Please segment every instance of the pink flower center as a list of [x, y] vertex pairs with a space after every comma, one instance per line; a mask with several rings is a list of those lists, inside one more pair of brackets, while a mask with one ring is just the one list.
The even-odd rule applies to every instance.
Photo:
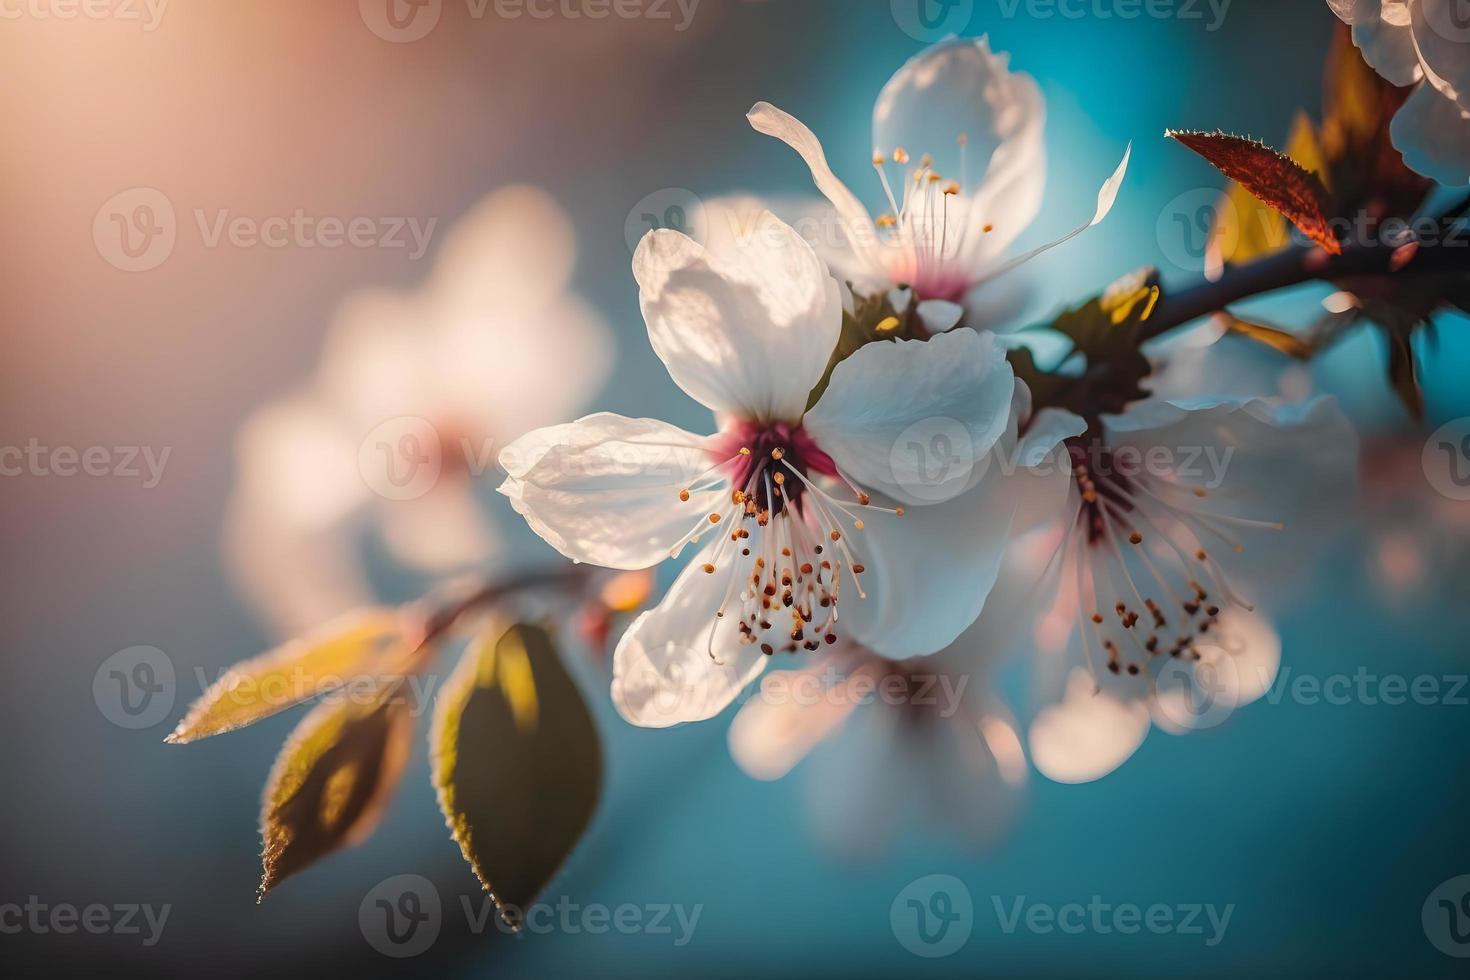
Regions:
[[[726, 573], [729, 581], [710, 628], [708, 651], [713, 659], [715, 627], [728, 616], [737, 616], [741, 644], [759, 646], [763, 653], [810, 651], [837, 641], [838, 607], [844, 578], [861, 599], [866, 597], [859, 579], [866, 570], [849, 538], [866, 527], [858, 512], [872, 510], [901, 515], [902, 508], [881, 508], [871, 504], [869, 495], [845, 477], [833, 461], [799, 425], [741, 422], [721, 434], [713, 443], [714, 466], [678, 495], [686, 503], [699, 491], [729, 487], [728, 507], [703, 516], [678, 547], [717, 529], [721, 536], [707, 553], [702, 569], [709, 574]], [[857, 499], [841, 502], [828, 493], [821, 483], [844, 484]]]

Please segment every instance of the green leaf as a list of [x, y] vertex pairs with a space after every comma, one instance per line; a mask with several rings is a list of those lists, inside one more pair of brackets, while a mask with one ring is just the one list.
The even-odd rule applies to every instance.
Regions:
[[1067, 409], [1092, 422], [1100, 414], [1120, 412], [1128, 403], [1146, 396], [1140, 385], [1152, 368], [1140, 349], [1144, 338], [1142, 329], [1156, 309], [1162, 294], [1156, 269], [1144, 268], [1115, 282], [1106, 291], [1081, 306], [1059, 314], [1051, 323], [1031, 328], [1059, 332], [1072, 341], [1071, 351], [1058, 362], [1058, 366], [1080, 353], [1087, 361], [1081, 376], [1063, 375], [1039, 369], [1030, 350], [1014, 348], [1007, 354], [1017, 377], [1028, 384], [1035, 409], [1051, 407]]
[[293, 732], [276, 761], [267, 783], [262, 812], [263, 872], [258, 901], [284, 879], [338, 849], [364, 841], [377, 826], [408, 759], [413, 729], [411, 707], [402, 693], [401, 681], [367, 690], [355, 688], [340, 692], [313, 709]]
[[1334, 255], [1341, 254], [1342, 248], [1329, 227], [1329, 196], [1321, 179], [1285, 155], [1258, 141], [1219, 132], [1167, 131], [1165, 135], [1176, 140], [1202, 156], [1224, 175], [1242, 186], [1262, 201], [1281, 213], [1323, 250]]
[[267, 653], [232, 666], [199, 698], [165, 741], [172, 744], [184, 744], [252, 724], [301, 702], [326, 693], [361, 675], [378, 675], [402, 670], [412, 647], [405, 641], [401, 616], [390, 609], [368, 608], [348, 613], [305, 636]]
[[548, 634], [538, 627], [520, 624], [502, 633], [493, 630], [469, 647], [436, 701], [430, 737], [433, 779], [451, 834], [508, 926], [519, 927], [519, 913], [541, 893], [586, 831], [600, 794], [602, 758], [597, 730], [576, 686], [564, 668]]

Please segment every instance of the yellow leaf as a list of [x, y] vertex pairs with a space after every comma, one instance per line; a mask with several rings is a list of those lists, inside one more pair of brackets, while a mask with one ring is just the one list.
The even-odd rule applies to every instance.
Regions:
[[519, 912], [541, 892], [584, 833], [600, 793], [601, 751], [596, 728], [576, 686], [563, 667], [545, 630], [520, 624], [503, 633], [494, 628], [472, 643], [437, 697], [430, 735], [433, 779], [452, 836], [506, 922], [515, 927]]
[[311, 711], [292, 734], [275, 763], [264, 794], [261, 821], [263, 869], [258, 901], [281, 881], [337, 849], [361, 842], [376, 828], [407, 761], [412, 738], [412, 711], [397, 682], [367, 692], [357, 689], [335, 695]]
[[371, 608], [350, 612], [302, 638], [289, 642], [273, 651], [231, 667], [195, 703], [166, 741], [175, 744], [187, 743], [252, 724], [292, 706], [335, 689], [356, 678], [382, 676], [405, 668], [409, 645], [405, 639], [400, 616], [392, 610]]

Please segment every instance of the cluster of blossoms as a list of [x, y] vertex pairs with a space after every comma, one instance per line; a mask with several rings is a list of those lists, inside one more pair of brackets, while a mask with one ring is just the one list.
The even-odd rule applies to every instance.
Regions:
[[[796, 665], [782, 680], [817, 684], [819, 707], [770, 697], [771, 683], [744, 706], [730, 734], [733, 755], [753, 776], [777, 777], [838, 731], [866, 758], [867, 779], [816, 776], [824, 803], [826, 832], [844, 824], [833, 801], [865, 789], [873, 806], [914, 795], [894, 791], [898, 772], [923, 781], [940, 814], [958, 808], [971, 830], [990, 830], [1024, 771], [1019, 727], [986, 682], [974, 684], [942, 712], [914, 697], [875, 700], [851, 693], [886, 680], [912, 694], [926, 677], [986, 677], [1008, 649], [1035, 651], [1038, 711], [1028, 733], [1034, 762], [1059, 781], [1096, 779], [1134, 751], [1153, 722], [1174, 732], [1198, 726], [1190, 684], [1198, 671], [1232, 669], [1238, 682], [1215, 700], [1231, 707], [1260, 695], [1277, 658], [1275, 635], [1252, 601], [1246, 538], [1275, 537], [1290, 517], [1270, 487], [1301, 474], [1301, 501], [1318, 507], [1352, 485], [1357, 442], [1334, 402], [1147, 398], [1092, 418], [1034, 402], [1005, 355], [1018, 341], [984, 320], [983, 287], [997, 276], [1104, 219], [1124, 178], [1128, 155], [1100, 189], [1095, 215], [1060, 241], [1007, 261], [1004, 252], [1041, 208], [1043, 102], [1037, 86], [979, 39], [942, 42], [912, 59], [885, 85], [874, 110], [872, 163], [886, 208], [876, 219], [830, 168], [817, 137], [794, 117], [764, 102], [750, 110], [752, 126], [791, 145], [808, 165], [841, 241], [817, 249], [770, 211], [760, 211], [740, 235], [650, 232], [632, 261], [650, 342], [677, 385], [714, 413], [717, 432], [702, 436], [659, 421], [601, 414], [529, 433], [502, 452], [503, 493], [537, 533], [569, 559], [619, 569], [645, 569], [700, 545], [656, 607], [634, 621], [614, 650], [612, 698], [626, 720], [655, 728], [720, 714], [773, 662]], [[940, 424], [965, 464], [935, 473], [925, 464], [923, 435]], [[860, 320], [875, 301], [887, 315], [874, 341], [840, 351], [844, 320]], [[1216, 482], [1195, 466], [1200, 458], [1225, 462]]]

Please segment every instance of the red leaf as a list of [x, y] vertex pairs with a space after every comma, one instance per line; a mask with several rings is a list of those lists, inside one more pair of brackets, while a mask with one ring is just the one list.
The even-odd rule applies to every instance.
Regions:
[[1166, 136], [1175, 139], [1202, 156], [1226, 176], [1240, 184], [1265, 203], [1285, 216], [1324, 251], [1334, 255], [1342, 254], [1342, 247], [1330, 231], [1327, 218], [1328, 194], [1320, 179], [1284, 155], [1260, 142], [1219, 132], [1211, 133], [1180, 131], [1167, 131]]

